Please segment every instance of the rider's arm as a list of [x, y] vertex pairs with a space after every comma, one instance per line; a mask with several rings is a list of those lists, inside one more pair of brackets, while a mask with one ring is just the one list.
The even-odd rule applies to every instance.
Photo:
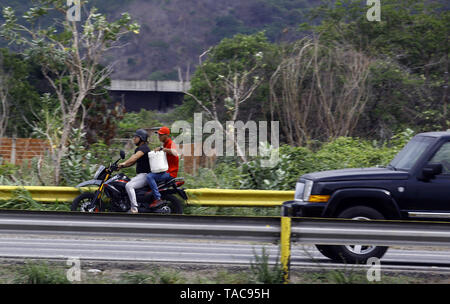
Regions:
[[138, 151], [127, 160], [119, 164], [119, 168], [124, 168], [129, 167], [135, 164], [138, 159], [144, 155], [144, 152], [140, 151]]
[[178, 156], [178, 154], [176, 150], [177, 149], [173, 149], [163, 148], [162, 150], [165, 152], [174, 156]]
[[170, 154], [174, 156], [178, 156], [178, 153], [175, 147], [175, 143], [174, 145], [173, 141], [170, 147], [171, 148], [162, 148], [161, 150], [165, 152], [166, 153]]

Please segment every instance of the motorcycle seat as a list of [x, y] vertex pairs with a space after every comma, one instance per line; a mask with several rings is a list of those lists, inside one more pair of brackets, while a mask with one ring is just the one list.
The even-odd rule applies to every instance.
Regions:
[[157, 185], [159, 187], [165, 185], [171, 184], [175, 179], [176, 178], [172, 178], [166, 181], [158, 182]]
[[[158, 182], [157, 183], [157, 187], [160, 188], [167, 185], [171, 185], [172, 183], [177, 181], [184, 180], [184, 178], [172, 178], [166, 181]], [[141, 188], [140, 189], [140, 190], [149, 191], [151, 190], [149, 186], [147, 185]]]

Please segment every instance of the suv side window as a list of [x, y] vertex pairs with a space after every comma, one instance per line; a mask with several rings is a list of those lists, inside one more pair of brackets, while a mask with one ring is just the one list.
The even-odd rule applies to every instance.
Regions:
[[442, 164], [443, 168], [443, 174], [450, 174], [450, 142], [445, 142], [432, 158], [430, 161], [432, 163], [438, 163]]

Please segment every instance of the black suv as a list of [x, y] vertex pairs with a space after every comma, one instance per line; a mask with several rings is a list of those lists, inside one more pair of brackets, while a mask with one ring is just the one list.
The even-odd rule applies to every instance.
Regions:
[[[294, 200], [282, 203], [284, 216], [307, 217], [345, 218], [361, 220], [379, 219], [428, 220], [450, 221], [450, 131], [421, 133], [415, 136], [409, 142], [396, 156], [387, 167], [382, 167], [336, 170], [311, 173], [301, 176], [296, 185], [295, 196]], [[315, 245], [322, 254], [336, 261], [344, 261], [348, 263], [365, 263], [371, 257], [382, 258], [388, 247], [377, 246], [337, 245]]]

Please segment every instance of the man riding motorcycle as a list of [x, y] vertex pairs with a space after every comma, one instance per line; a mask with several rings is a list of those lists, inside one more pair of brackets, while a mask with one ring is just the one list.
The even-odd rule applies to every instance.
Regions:
[[[127, 160], [123, 162], [118, 164], [118, 169], [129, 167], [136, 163], [136, 176], [131, 179], [126, 185], [126, 190], [130, 200], [131, 206], [129, 213], [138, 213], [138, 206], [136, 198], [136, 194], [135, 189], [141, 188], [145, 186], [147, 182], [146, 178], [147, 174], [151, 172], [150, 167], [148, 156], [150, 150], [147, 144], [148, 140], [148, 133], [143, 129], [137, 129], [133, 137], [133, 141], [136, 146], [135, 153]], [[161, 201], [152, 203], [149, 207], [156, 207], [162, 203]]]

